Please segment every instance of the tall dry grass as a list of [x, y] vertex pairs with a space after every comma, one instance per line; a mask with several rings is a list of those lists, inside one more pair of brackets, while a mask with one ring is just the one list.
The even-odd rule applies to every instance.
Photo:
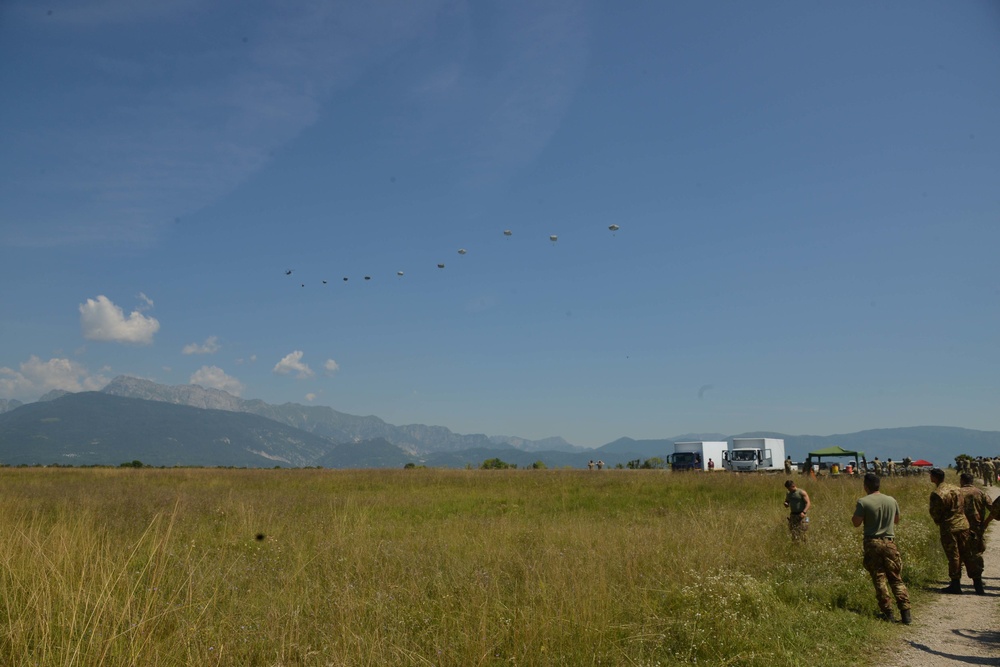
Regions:
[[[814, 501], [808, 544], [791, 544], [784, 520], [782, 476], [676, 474], [652, 471], [408, 471], [67, 469], [4, 469], [0, 471], [0, 616], [0, 653], [14, 665], [638, 665], [706, 664], [755, 665], [858, 665], [897, 630], [874, 620], [874, 595], [861, 563], [860, 531], [849, 524], [861, 483], [851, 480], [802, 481]], [[904, 506], [899, 535], [906, 576], [919, 601], [919, 587], [942, 576], [943, 558], [925, 509], [930, 488], [926, 480], [891, 480], [883, 485]]]

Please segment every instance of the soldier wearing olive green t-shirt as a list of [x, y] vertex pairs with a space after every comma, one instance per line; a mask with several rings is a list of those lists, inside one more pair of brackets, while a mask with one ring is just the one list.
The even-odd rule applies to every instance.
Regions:
[[893, 620], [893, 598], [900, 611], [902, 623], [909, 624], [911, 620], [910, 602], [907, 589], [901, 578], [902, 560], [895, 543], [894, 528], [900, 519], [899, 507], [895, 499], [880, 492], [880, 477], [873, 473], [867, 473], [864, 478], [864, 489], [867, 495], [858, 500], [852, 520], [854, 527], [864, 526], [864, 566], [871, 576], [882, 618], [889, 621]]

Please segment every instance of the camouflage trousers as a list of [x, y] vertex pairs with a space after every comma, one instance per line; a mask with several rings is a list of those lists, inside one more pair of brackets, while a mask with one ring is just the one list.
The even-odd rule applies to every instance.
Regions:
[[863, 561], [865, 569], [869, 572], [874, 586], [879, 607], [882, 612], [892, 612], [893, 598], [900, 611], [910, 609], [910, 602], [907, 589], [901, 578], [902, 560], [894, 541], [886, 538], [866, 538], [864, 542]]
[[964, 562], [967, 575], [974, 580], [980, 578], [983, 572], [984, 564], [979, 540], [975, 538], [970, 530], [956, 532], [944, 531], [940, 534], [941, 543], [948, 561], [949, 577], [953, 582], [961, 579], [962, 571], [962, 566]]
[[791, 536], [794, 541], [806, 541], [806, 532], [808, 529], [808, 522], [802, 514], [791, 513], [788, 518], [788, 523]]

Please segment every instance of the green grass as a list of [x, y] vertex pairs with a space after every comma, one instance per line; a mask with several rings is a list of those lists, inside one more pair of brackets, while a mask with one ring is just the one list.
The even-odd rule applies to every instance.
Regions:
[[[14, 665], [669, 665], [865, 665], [876, 647], [894, 639], [900, 628], [873, 620], [876, 607], [870, 580], [861, 565], [861, 534], [849, 524], [861, 483], [851, 480], [801, 481], [814, 502], [808, 544], [791, 544], [785, 522], [783, 476], [671, 474], [660, 471], [476, 470], [337, 471], [295, 470], [0, 469], [0, 622], [0, 652]], [[942, 578], [945, 563], [926, 509], [930, 486], [925, 479], [886, 479], [883, 490], [897, 497], [905, 515], [898, 531], [906, 579], [920, 615], [920, 587]]]

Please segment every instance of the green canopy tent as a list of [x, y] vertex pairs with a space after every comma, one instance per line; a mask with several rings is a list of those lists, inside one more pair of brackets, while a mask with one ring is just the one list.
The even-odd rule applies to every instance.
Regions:
[[830, 447], [814, 451], [808, 453], [806, 463], [804, 470], [807, 472], [812, 469], [812, 460], [815, 458], [818, 464], [822, 458], [839, 458], [848, 457], [856, 461], [861, 461], [865, 468], [867, 463], [864, 451], [852, 450], [847, 450], [839, 446]]

